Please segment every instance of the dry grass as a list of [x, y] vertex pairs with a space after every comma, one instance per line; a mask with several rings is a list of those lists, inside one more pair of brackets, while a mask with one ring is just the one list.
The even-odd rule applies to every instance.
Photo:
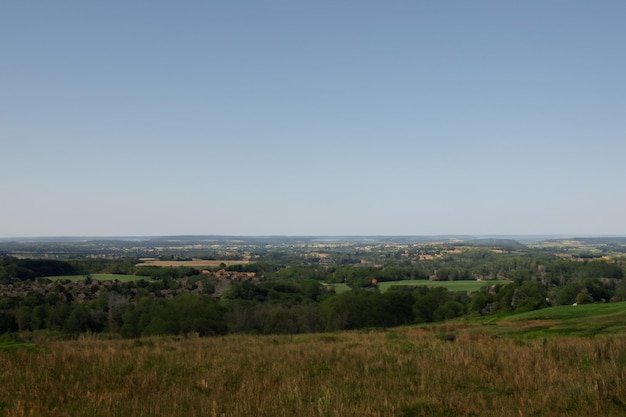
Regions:
[[385, 332], [282, 336], [230, 336], [218, 338], [161, 338], [134, 340], [100, 340], [85, 338], [75, 341], [45, 342], [38, 351], [20, 350], [0, 353], [0, 416], [103, 416], [233, 416], [303, 416], [403, 416], [495, 416], [614, 416], [626, 414], [626, 336], [590, 339], [566, 338], [525, 341], [492, 338], [477, 331], [464, 333], [460, 328], [455, 343], [444, 342], [436, 334], [440, 329], [403, 329]]

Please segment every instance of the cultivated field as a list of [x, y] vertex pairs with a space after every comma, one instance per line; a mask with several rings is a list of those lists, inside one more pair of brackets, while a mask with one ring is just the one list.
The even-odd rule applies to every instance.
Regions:
[[149, 260], [145, 260], [135, 265], [139, 267], [144, 266], [174, 267], [184, 266], [198, 268], [204, 267], [211, 268], [224, 264], [228, 266], [233, 265], [247, 264], [250, 261], [244, 260], [205, 260], [195, 259], [197, 260], [183, 261], [169, 261]]
[[[318, 417], [322, 416], [473, 417], [541, 416], [550, 417], [626, 416], [626, 337], [623, 332], [607, 335], [597, 332], [584, 338], [568, 335], [584, 322], [620, 322], [626, 304], [618, 303], [609, 307], [601, 306], [580, 316], [557, 319], [564, 311], [558, 309], [546, 320], [529, 317], [478, 324], [464, 321], [435, 326], [409, 327], [384, 331], [278, 336], [250, 336], [234, 335], [216, 338], [176, 337], [129, 340], [98, 340], [89, 336], [73, 341], [43, 341], [29, 345], [13, 344], [5, 334], [0, 341], [0, 416], [70, 416], [74, 417], [151, 416], [215, 416]], [[559, 329], [545, 337], [536, 337], [536, 328], [552, 329]], [[450, 343], [443, 340], [445, 334], [455, 334], [456, 340]]]
[[[134, 275], [112, 274], [90, 274], [89, 276], [94, 280], [105, 281], [114, 280], [118, 280], [124, 282], [132, 281], [136, 281], [141, 279], [145, 279], [147, 277], [138, 276]], [[70, 276], [57, 276], [45, 277], [52, 281], [65, 280], [76, 281], [85, 280], [86, 276], [84, 275], [72, 275]]]

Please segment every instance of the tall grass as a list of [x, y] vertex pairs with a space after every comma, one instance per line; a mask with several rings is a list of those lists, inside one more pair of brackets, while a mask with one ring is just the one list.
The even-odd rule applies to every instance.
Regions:
[[[626, 416], [626, 337], [558, 338], [539, 340], [521, 340], [494, 338], [478, 331], [449, 328], [408, 328], [389, 331], [287, 336], [229, 336], [217, 338], [178, 337], [131, 340], [100, 340], [88, 336], [74, 341], [53, 341], [41, 343], [40, 349], [0, 351], [0, 416], [103, 416], [237, 416], [301, 416], [398, 416], [405, 417], [434, 416]], [[456, 342], [444, 342], [437, 332], [456, 331]]]

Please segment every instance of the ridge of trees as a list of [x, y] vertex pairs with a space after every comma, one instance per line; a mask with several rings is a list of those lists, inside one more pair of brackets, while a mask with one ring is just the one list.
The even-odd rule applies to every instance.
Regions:
[[[262, 261], [218, 267], [204, 271], [191, 267], [136, 267], [136, 258], [67, 260], [0, 258], [0, 332], [49, 330], [72, 334], [89, 331], [114, 333], [126, 337], [138, 337], [143, 335], [196, 333], [206, 336], [237, 332], [269, 334], [331, 331], [372, 327], [385, 327], [446, 320], [467, 315], [484, 315], [527, 311], [557, 305], [626, 300], [626, 284], [622, 259], [565, 259], [543, 252], [497, 252], [481, 247], [472, 247], [459, 251], [444, 251], [418, 262], [407, 262], [403, 251], [381, 255], [379, 264], [357, 262], [359, 253], [336, 253], [332, 266], [293, 260], [293, 255], [278, 253]], [[392, 287], [385, 293], [378, 291], [377, 282], [415, 280], [483, 280], [486, 286], [472, 294], [453, 292], [441, 287]], [[129, 282], [95, 280], [90, 276], [97, 273], [137, 275], [141, 279]], [[80, 281], [52, 281], [42, 277], [83, 275]], [[331, 285], [340, 283], [351, 287], [349, 291], [336, 294]], [[490, 279], [507, 279], [509, 284], [492, 284]]]

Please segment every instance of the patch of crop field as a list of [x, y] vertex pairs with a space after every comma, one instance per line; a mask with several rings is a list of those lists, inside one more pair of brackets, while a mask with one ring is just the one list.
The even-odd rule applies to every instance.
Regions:
[[471, 292], [476, 291], [483, 287], [498, 284], [507, 284], [511, 281], [500, 280], [478, 281], [474, 280], [452, 281], [441, 281], [419, 280], [404, 280], [402, 281], [391, 281], [379, 282], [378, 286], [381, 292], [386, 292], [391, 286], [411, 286], [418, 287], [416, 286], [438, 287], [444, 287], [451, 291]]
[[350, 291], [351, 289], [347, 284], [343, 283], [335, 283], [331, 284], [324, 284], [326, 287], [333, 288], [335, 292], [335, 293], [339, 294], [345, 292]]
[[[564, 337], [545, 340], [522, 340], [471, 333], [472, 328], [447, 324], [442, 326], [401, 328], [391, 330], [274, 336], [233, 335], [213, 338], [183, 337], [148, 338], [133, 340], [100, 340], [90, 335], [73, 341], [44, 341], [40, 349], [0, 350], [0, 416], [54, 416], [93, 417], [131, 416], [316, 417], [320, 416], [347, 417], [476, 417], [537, 416], [600, 417], [626, 415], [626, 385], [623, 380], [626, 363], [626, 335], [591, 338]], [[455, 332], [454, 342], [445, 342], [441, 332]]]
[[249, 260], [201, 260], [179, 261], [167, 261], [151, 260], [147, 260], [134, 265], [138, 267], [145, 266], [174, 267], [184, 266], [197, 268], [200, 267], [212, 268], [223, 264], [227, 266], [234, 265], [240, 265], [249, 263]]
[[[138, 276], [134, 275], [112, 274], [90, 274], [91, 279], [101, 281], [119, 280], [119, 281], [123, 282], [138, 281], [136, 280], [146, 279], [147, 277]], [[55, 281], [63, 280], [78, 281], [84, 280], [88, 277], [85, 275], [73, 275], [69, 276], [59, 276], [45, 277], [48, 279]]]

